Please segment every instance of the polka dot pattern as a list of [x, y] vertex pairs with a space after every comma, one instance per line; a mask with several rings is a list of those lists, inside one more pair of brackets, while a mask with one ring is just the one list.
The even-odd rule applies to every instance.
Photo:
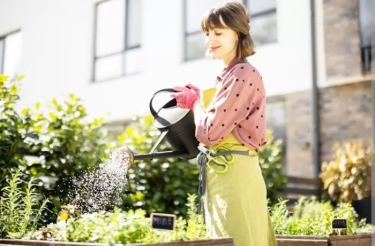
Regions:
[[240, 141], [242, 145], [258, 150], [267, 142], [266, 135], [265, 108], [266, 104], [265, 93], [263, 82], [259, 73], [250, 63], [240, 63], [238, 64], [230, 64], [218, 78], [222, 78], [222, 81], [217, 83], [217, 92], [210, 107], [206, 111], [207, 113], [197, 126], [196, 135], [197, 139], [202, 143], [208, 146], [218, 143], [231, 133]]

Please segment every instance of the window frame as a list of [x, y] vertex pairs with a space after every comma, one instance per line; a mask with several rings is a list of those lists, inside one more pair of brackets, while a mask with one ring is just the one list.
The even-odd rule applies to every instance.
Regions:
[[[250, 14], [249, 9], [250, 6], [249, 1], [252, 1], [250, 0], [242, 0], [244, 5], [245, 5], [248, 11], [248, 13], [249, 17], [254, 18], [260, 17], [272, 14], [277, 14], [277, 3], [274, 8], [262, 11], [252, 14]], [[276, 0], [276, 4], [277, 2], [277, 0]]]
[[[125, 55], [128, 51], [136, 49], [140, 49], [142, 46], [142, 39], [137, 45], [129, 46], [128, 37], [129, 32], [130, 16], [129, 12], [130, 12], [129, 6], [130, 4], [128, 0], [124, 0], [125, 15], [124, 36], [124, 42], [123, 49], [118, 52], [112, 52], [112, 53], [100, 56], [97, 56], [96, 51], [97, 40], [98, 22], [98, 6], [106, 2], [113, 1], [111, 0], [105, 0], [94, 3], [94, 21], [93, 44], [93, 51], [92, 68], [91, 81], [94, 83], [111, 80], [120, 78], [140, 73], [141, 72], [130, 73], [126, 73], [125, 68]], [[97, 60], [110, 57], [116, 55], [120, 54], [122, 55], [122, 70], [121, 75], [117, 76], [113, 76], [100, 80], [96, 79], [96, 64]], [[136, 0], [141, 1], [143, 0]]]
[[[282, 104], [283, 108], [283, 112], [285, 119], [285, 123], [282, 130], [282, 133], [280, 134], [277, 133], [267, 122], [267, 130], [272, 128], [273, 133], [273, 137], [276, 139], [282, 140], [281, 146], [282, 150], [282, 161], [281, 159], [282, 167], [282, 173], [286, 175], [287, 169], [287, 150], [288, 152], [287, 146], [288, 142], [287, 129], [288, 126], [287, 121], [288, 117], [287, 106], [287, 97], [284, 95], [275, 95], [271, 96], [267, 96], [266, 99], [266, 107], [268, 108], [273, 107], [268, 105], [273, 104]], [[266, 112], [266, 120], [267, 118], [268, 112]]]
[[[192, 59], [188, 59], [188, 51], [187, 46], [188, 48], [187, 41], [189, 36], [196, 35], [201, 32], [201, 30], [190, 32], [187, 31], [187, 1], [189, 0], [183, 0], [182, 12], [183, 20], [183, 62], [188, 62], [197, 60], [202, 59], [198, 57]], [[277, 3], [274, 8], [263, 11], [253, 14], [250, 15], [249, 6], [248, 0], [241, 0], [242, 3], [246, 8], [248, 12], [248, 16], [252, 18], [251, 19], [268, 15], [273, 14], [277, 15]], [[202, 57], [203, 59], [203, 55], [202, 53]]]
[[[249, 8], [251, 7], [249, 3], [250, 0], [242, 0], [246, 3], [243, 4], [246, 6], [250, 20], [250, 25], [253, 20], [259, 17], [262, 17], [270, 15], [275, 15], [276, 19], [277, 17], [277, 1], [279, 0], [275, 0], [276, 2], [274, 7], [267, 10], [261, 11], [256, 13], [250, 14]], [[257, 46], [263, 46], [275, 43], [277, 43], [278, 39], [277, 34], [276, 32], [276, 40], [272, 42], [261, 44]], [[278, 29], [276, 25], [276, 31], [278, 31]], [[255, 43], [254, 37], [252, 37]], [[277, 20], [276, 23], [277, 24]]]
[[2, 74], [4, 73], [5, 61], [5, 57], [6, 43], [6, 39], [7, 37], [15, 34], [22, 31], [20, 30], [22, 29], [18, 29], [13, 31], [0, 36], [0, 42], [2, 39], [3, 43], [2, 49], [0, 53], [1, 54], [0, 59], [0, 74]]
[[7, 35], [0, 37], [0, 41], [2, 41], [2, 46], [0, 46], [1, 51], [0, 52], [1, 56], [0, 57], [0, 74], [3, 74], [4, 70], [5, 53], [5, 48], [6, 44], [5, 39], [8, 35]]
[[[196, 35], [203, 31], [199, 30], [190, 32], [187, 31], [187, 1], [189, 0], [183, 0], [182, 13], [183, 21], [183, 62], [187, 62], [197, 60], [201, 58], [187, 59], [188, 55], [187, 42], [188, 37], [192, 35]], [[203, 53], [202, 56], [203, 58]]]
[[[366, 72], [370, 72], [371, 70], [371, 65], [373, 61], [372, 52], [372, 44], [371, 39], [373, 38], [370, 32], [370, 43], [366, 45], [365, 43], [364, 45], [363, 34], [364, 32], [368, 31], [362, 23], [362, 15], [366, 17], [366, 21], [369, 22], [369, 25], [372, 26], [372, 19], [368, 16], [371, 16], [371, 10], [372, 10], [370, 1], [366, 2], [370, 5], [369, 8], [365, 8], [362, 6], [361, 8], [361, 1], [368, 1], [366, 0], [359, 0], [358, 3], [358, 22], [360, 42], [361, 56], [362, 67], [365, 73]], [[365, 10], [365, 13], [361, 13], [363, 12], [360, 10]]]

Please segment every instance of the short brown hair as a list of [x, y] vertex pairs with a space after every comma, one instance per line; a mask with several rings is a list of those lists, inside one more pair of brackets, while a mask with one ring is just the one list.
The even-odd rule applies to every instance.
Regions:
[[[201, 21], [201, 25], [202, 31], [207, 32], [211, 29], [218, 28], [228, 28], [236, 32], [238, 37], [237, 55], [239, 59], [243, 59], [254, 54], [255, 54], [254, 45], [253, 40], [250, 35], [250, 25], [249, 27], [250, 20], [245, 7], [242, 3], [234, 1], [230, 2], [225, 2], [217, 5], [210, 9], [203, 17]], [[221, 17], [225, 25], [225, 26], [221, 22], [220, 17]]]

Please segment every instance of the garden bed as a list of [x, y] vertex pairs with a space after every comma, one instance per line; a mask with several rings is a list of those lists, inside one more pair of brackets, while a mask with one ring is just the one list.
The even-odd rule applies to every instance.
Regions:
[[355, 246], [371, 246], [371, 241], [373, 237], [375, 241], [375, 234], [365, 233], [363, 234], [352, 235], [346, 236], [331, 236], [327, 237], [323, 236], [281, 236], [277, 236], [278, 246]]
[[[278, 246], [354, 246], [371, 246], [371, 241], [373, 237], [375, 241], [375, 234], [364, 233], [360, 234], [347, 236], [331, 236], [327, 237], [323, 236], [296, 236], [278, 235], [277, 238]], [[90, 246], [125, 245], [123, 244], [110, 244], [88, 243], [64, 242], [34, 240], [22, 240], [0, 239], [0, 246], [21, 246], [19, 245], [26, 246]], [[216, 239], [199, 240], [179, 242], [160, 243], [150, 244], [127, 244], [134, 246], [215, 246], [234, 246], [233, 239], [231, 238], [222, 238]]]
[[[110, 246], [121, 245], [125, 244], [110, 244], [88, 243], [64, 242], [49, 241], [33, 240], [18, 240], [0, 239], [0, 246], [10, 246], [8, 245], [17, 246], [21, 245], [26, 246], [105, 246], [112, 245]], [[222, 238], [218, 239], [196, 240], [195, 241], [173, 242], [167, 243], [145, 244], [128, 244], [134, 246], [217, 246], [233, 246], [234, 244], [232, 238]]]

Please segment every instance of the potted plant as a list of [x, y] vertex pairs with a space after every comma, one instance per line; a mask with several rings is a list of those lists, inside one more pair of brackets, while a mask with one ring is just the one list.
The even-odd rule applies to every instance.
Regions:
[[354, 140], [341, 143], [336, 142], [333, 147], [333, 155], [331, 160], [322, 163], [322, 169], [320, 174], [325, 192], [325, 193], [334, 204], [341, 202], [351, 203], [358, 214], [359, 219], [366, 219], [366, 223], [371, 223], [371, 177], [372, 155], [372, 148], [371, 144], [365, 144], [358, 140]]

